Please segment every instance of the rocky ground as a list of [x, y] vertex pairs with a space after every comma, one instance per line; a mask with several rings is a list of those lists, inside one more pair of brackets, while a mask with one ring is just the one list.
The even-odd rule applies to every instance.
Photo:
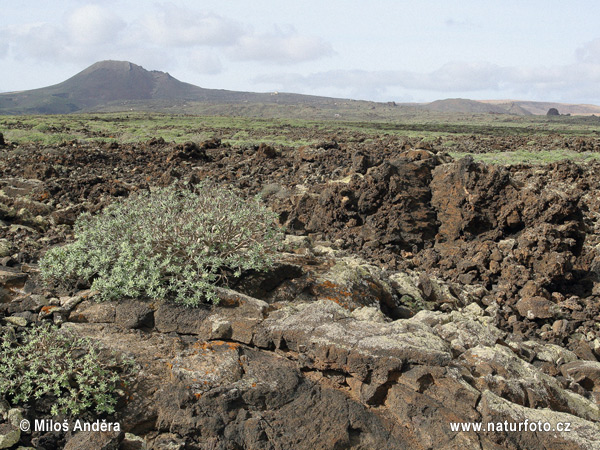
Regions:
[[[124, 430], [114, 433], [17, 433], [6, 406], [1, 407], [0, 448], [20, 445], [38, 448], [257, 449], [533, 449], [600, 449], [600, 220], [600, 163], [501, 167], [450, 158], [439, 144], [392, 138], [369, 140], [332, 138], [316, 145], [296, 149], [265, 146], [242, 148], [224, 146], [216, 139], [199, 144], [168, 144], [160, 139], [138, 144], [100, 146], [73, 143], [55, 147], [6, 146], [0, 152], [0, 281], [3, 285], [0, 312], [2, 332], [48, 320], [135, 358], [140, 368], [128, 397], [115, 416]], [[205, 178], [240, 188], [248, 195], [261, 193], [286, 227], [290, 245], [275, 268], [267, 274], [249, 274], [220, 292], [220, 306], [190, 310], [157, 300], [127, 299], [114, 303], [97, 303], [84, 285], [71, 292], [60, 291], [40, 282], [36, 264], [47, 248], [72, 239], [72, 225], [80, 212], [93, 212], [134, 191], [156, 185], [193, 185]], [[571, 422], [571, 432], [453, 432], [450, 422], [523, 422]], [[596, 151], [597, 141], [566, 137], [573, 150]], [[36, 417], [36, 404], [19, 411], [26, 417]], [[471, 153], [476, 146], [466, 138], [458, 144]], [[516, 138], [506, 138], [506, 149], [518, 143]]]

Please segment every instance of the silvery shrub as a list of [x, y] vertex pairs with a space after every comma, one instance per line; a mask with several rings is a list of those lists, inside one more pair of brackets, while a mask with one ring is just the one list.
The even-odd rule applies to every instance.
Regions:
[[262, 271], [272, 266], [276, 252], [283, 242], [283, 234], [277, 222], [277, 215], [266, 207], [259, 196], [244, 201], [240, 191], [202, 182], [193, 191], [168, 187], [134, 193], [125, 199], [111, 204], [96, 215], [85, 213], [78, 218], [74, 227], [75, 240], [68, 244], [50, 249], [39, 262], [42, 277], [69, 286], [81, 278], [92, 282], [92, 289], [99, 291], [101, 299], [111, 300], [126, 297], [166, 298], [187, 306], [197, 306], [203, 302], [219, 303], [214, 287], [230, 274], [236, 277], [249, 270]]

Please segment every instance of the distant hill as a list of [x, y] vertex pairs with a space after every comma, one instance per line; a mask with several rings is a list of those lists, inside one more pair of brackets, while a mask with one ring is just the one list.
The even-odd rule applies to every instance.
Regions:
[[59, 114], [79, 112], [158, 111], [173, 113], [225, 115], [264, 117], [333, 118], [364, 120], [393, 120], [404, 115], [422, 114], [427, 111], [433, 114], [460, 113], [465, 114], [507, 114], [524, 116], [534, 114], [545, 115], [549, 108], [557, 108], [561, 114], [583, 115], [600, 114], [600, 107], [593, 105], [578, 105], [542, 102], [502, 100], [478, 101], [466, 99], [446, 99], [424, 104], [397, 104], [393, 102], [382, 103], [277, 92], [263, 93], [244, 92], [202, 88], [176, 79], [167, 73], [159, 71], [149, 71], [138, 65], [124, 61], [102, 61], [94, 64], [64, 82], [44, 88], [16, 92], [0, 93], [0, 114]]
[[537, 115], [546, 115], [546, 114], [550, 108], [556, 108], [561, 115], [571, 114], [572, 115], [600, 115], [600, 106], [587, 104], [572, 104], [552, 102], [518, 101], [520, 100], [482, 100], [479, 102], [491, 105], [504, 107], [509, 104], [515, 105], [532, 114]]
[[544, 102], [513, 100], [473, 100], [467, 99], [456, 98], [452, 99], [437, 100], [433, 102], [419, 105], [423, 109], [429, 111], [453, 113], [478, 114], [484, 113], [495, 114], [530, 115], [545, 115], [550, 108], [556, 108], [561, 115], [590, 115], [595, 114], [600, 115], [600, 106], [581, 104], [570, 104], [551, 102]]
[[430, 111], [463, 113], [476, 114], [486, 113], [501, 114], [531, 115], [531, 112], [528, 111], [515, 104], [502, 104], [496, 105], [473, 100], [456, 98], [457, 99], [449, 99], [439, 100], [426, 104], [422, 105], [422, 108]]
[[96, 63], [62, 83], [38, 89], [0, 94], [0, 114], [57, 114], [108, 109], [127, 109], [134, 105], [138, 109], [143, 109], [143, 105], [147, 103], [159, 108], [166, 108], [170, 103], [183, 101], [196, 102], [205, 102], [217, 104], [261, 103], [329, 105], [334, 104], [338, 99], [297, 94], [277, 93], [257, 93], [207, 89], [179, 81], [167, 73], [158, 71], [149, 71], [138, 65], [124, 61], [102, 61]]

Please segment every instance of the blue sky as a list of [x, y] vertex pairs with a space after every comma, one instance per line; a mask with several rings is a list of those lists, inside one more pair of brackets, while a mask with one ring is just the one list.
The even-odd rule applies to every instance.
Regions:
[[426, 101], [456, 97], [479, 99], [519, 99], [600, 104], [600, 2], [576, 0], [568, 2], [551, 0], [455, 1], [328, 0], [295, 2], [283, 0], [221, 0], [156, 2], [107, 0], [96, 3], [78, 0], [56, 2], [25, 0], [17, 2], [1, 1], [0, 31], [0, 92], [30, 89], [60, 82], [95, 62], [106, 59], [127, 60], [151, 70], [167, 71], [177, 79], [204, 87], [256, 91], [282, 91], [382, 101]]

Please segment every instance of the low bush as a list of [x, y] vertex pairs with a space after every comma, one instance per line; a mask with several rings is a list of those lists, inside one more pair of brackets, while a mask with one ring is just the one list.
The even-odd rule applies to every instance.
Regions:
[[75, 225], [75, 242], [49, 250], [40, 261], [42, 277], [71, 285], [79, 279], [92, 280], [92, 288], [99, 291], [102, 299], [116, 299], [123, 297], [167, 298], [184, 305], [195, 306], [204, 301], [218, 302], [214, 286], [229, 275], [240, 276], [244, 271], [253, 270], [261, 271], [270, 267], [274, 261], [274, 254], [283, 241], [283, 234], [276, 222], [277, 215], [264, 206], [258, 196], [246, 202], [238, 191], [204, 183], [196, 187], [196, 192], [169, 187], [134, 194], [122, 201], [111, 204], [95, 216], [88, 214], [81, 215]]
[[62, 414], [75, 416], [85, 411], [112, 414], [115, 410], [122, 385], [126, 382], [133, 366], [133, 362], [128, 360], [118, 360], [114, 354], [99, 356], [101, 349], [89, 339], [79, 338], [49, 326], [37, 326], [18, 333], [0, 333], [0, 391], [12, 405], [23, 405], [42, 400], [51, 400], [52, 405], [50, 413], [54, 415]]

